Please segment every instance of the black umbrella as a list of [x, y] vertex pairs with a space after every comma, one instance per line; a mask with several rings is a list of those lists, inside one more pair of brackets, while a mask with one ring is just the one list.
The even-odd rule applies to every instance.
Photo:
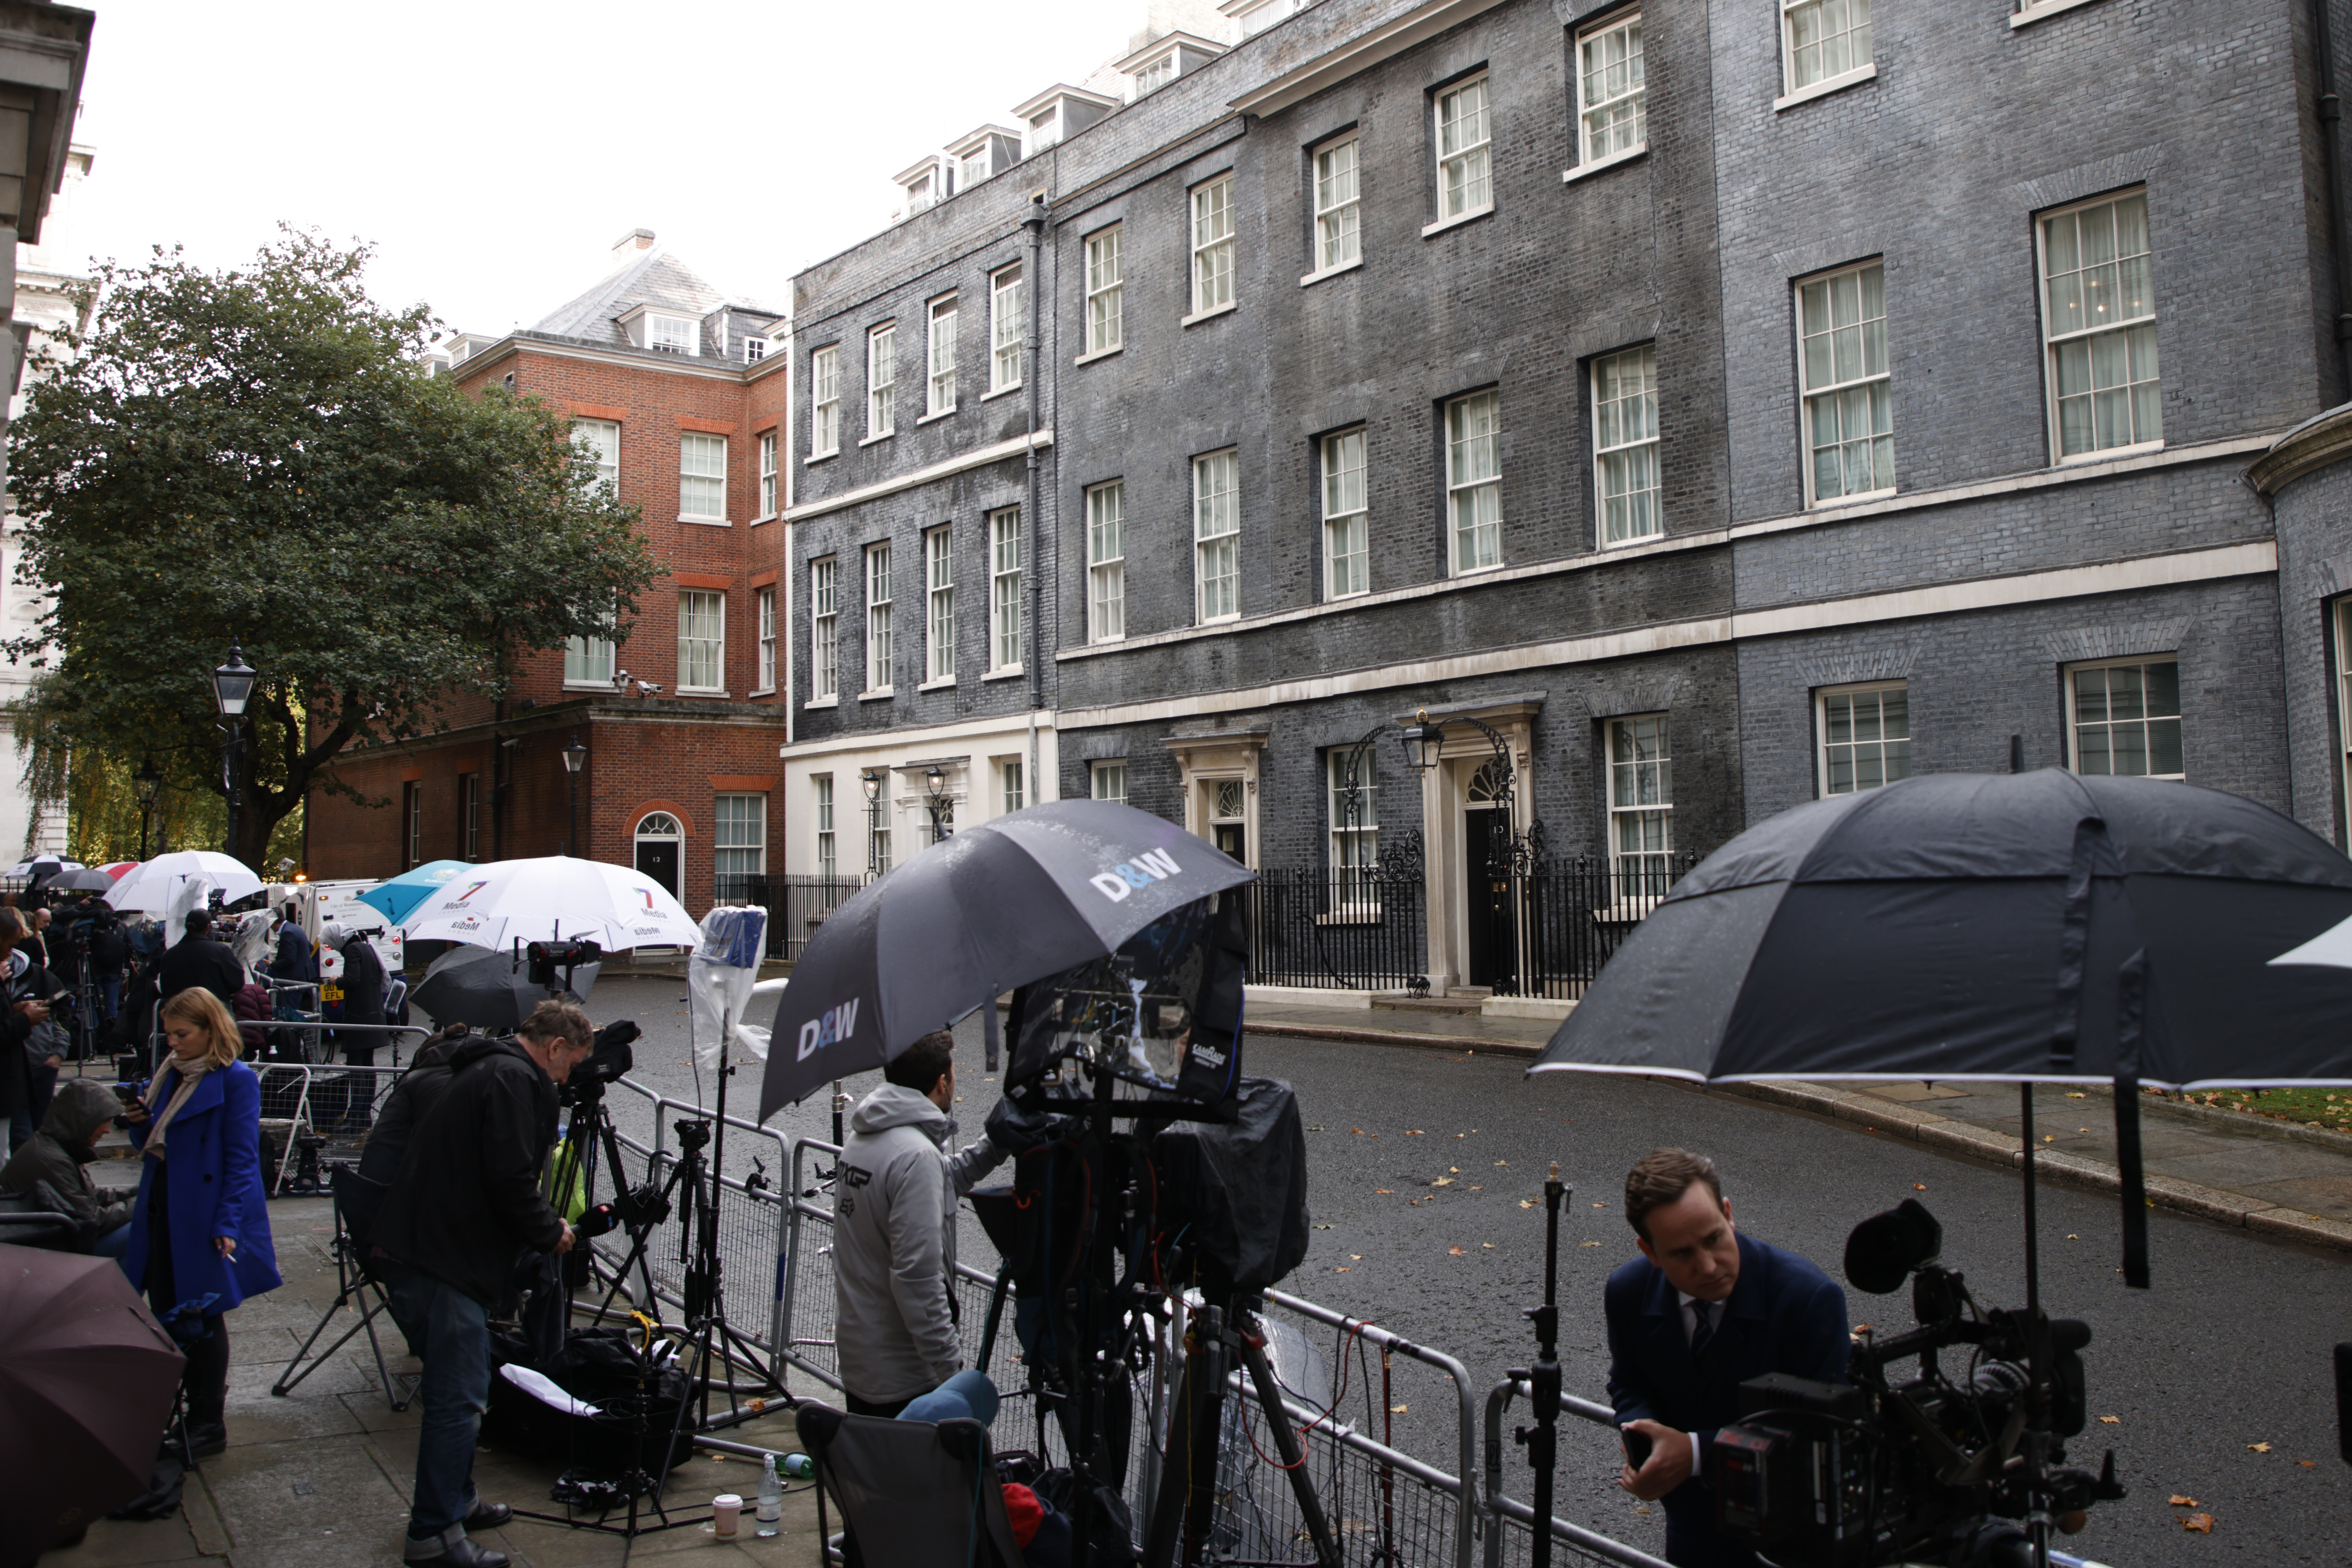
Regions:
[[[529, 962], [518, 952], [458, 945], [434, 960], [409, 999], [437, 1024], [461, 1021], [478, 1029], [495, 1031], [516, 1028], [538, 1003], [555, 994], [547, 986], [530, 982]], [[601, 964], [587, 963], [572, 973], [572, 991], [583, 1000], [593, 988]]]
[[1035, 805], [961, 831], [914, 857], [841, 905], [810, 941], [782, 997], [772, 1035], [759, 1110], [762, 1121], [830, 1080], [880, 1066], [915, 1040], [1011, 988], [1109, 954], [1154, 921], [1191, 902], [1251, 879], [1255, 873], [1168, 821], [1110, 801], [1074, 800]]
[[97, 868], [84, 868], [67, 871], [42, 885], [44, 890], [51, 892], [104, 892], [113, 888], [115, 879], [103, 869]]

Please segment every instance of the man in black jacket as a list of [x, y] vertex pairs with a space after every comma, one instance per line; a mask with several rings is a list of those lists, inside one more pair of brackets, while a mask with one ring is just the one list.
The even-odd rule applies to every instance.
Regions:
[[393, 1313], [424, 1363], [417, 1474], [403, 1560], [463, 1568], [504, 1568], [507, 1558], [467, 1539], [467, 1529], [495, 1528], [511, 1515], [507, 1505], [480, 1502], [472, 1483], [472, 1463], [491, 1377], [487, 1311], [509, 1294], [518, 1258], [526, 1252], [569, 1252], [572, 1229], [551, 1209], [540, 1189], [540, 1174], [556, 1128], [556, 1087], [592, 1049], [591, 1026], [578, 1006], [541, 1003], [510, 1041], [467, 1037], [450, 1050], [448, 1080], [415, 1127], [376, 1220], [375, 1245], [394, 1261]]
[[212, 991], [234, 1014], [236, 994], [247, 984], [244, 967], [228, 945], [211, 937], [211, 918], [200, 910], [187, 914], [184, 937], [163, 959], [158, 971], [160, 999], [167, 1001], [184, 990], [199, 987]]

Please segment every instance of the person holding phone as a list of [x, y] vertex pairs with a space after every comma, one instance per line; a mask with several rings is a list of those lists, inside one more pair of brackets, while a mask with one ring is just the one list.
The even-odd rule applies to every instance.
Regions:
[[221, 1453], [226, 1446], [225, 1407], [229, 1356], [225, 1315], [247, 1299], [279, 1286], [259, 1154], [259, 1079], [238, 1058], [241, 1035], [226, 1006], [209, 990], [194, 986], [170, 996], [160, 1010], [170, 1051], [141, 1098], [124, 1107], [122, 1121], [143, 1165], [121, 1260], [125, 1273], [181, 1343], [188, 1360], [182, 1382], [187, 1395], [190, 1445], [196, 1458]]

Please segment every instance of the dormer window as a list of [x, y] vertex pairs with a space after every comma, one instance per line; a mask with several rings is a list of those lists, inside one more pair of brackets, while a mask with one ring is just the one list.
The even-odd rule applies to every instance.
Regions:
[[[1119, 100], [1061, 83], [1015, 108], [1013, 112], [1022, 129], [1020, 156], [1033, 156], [1093, 125], [1119, 107]], [[1000, 173], [1004, 163], [995, 165]]]
[[1022, 132], [1008, 127], [986, 124], [947, 146], [947, 153], [953, 170], [955, 192], [964, 192], [1011, 167], [1022, 158]]
[[1130, 102], [1171, 83], [1181, 74], [1195, 70], [1226, 51], [1226, 46], [1180, 31], [1165, 34], [1115, 64], [1115, 68], [1129, 76]]
[[745, 363], [749, 363], [761, 362], [766, 355], [770, 341], [764, 336], [747, 336], [743, 341]]
[[1027, 152], [1032, 155], [1062, 141], [1060, 107], [1058, 103], [1029, 117], [1026, 142]]
[[905, 215], [910, 216], [928, 209], [947, 196], [948, 168], [937, 154], [925, 158], [894, 178], [905, 195]]
[[1138, 69], [1132, 76], [1132, 95], [1138, 100], [1173, 80], [1178, 71], [1177, 51], [1172, 48]]
[[697, 355], [698, 348], [697, 323], [688, 320], [648, 313], [646, 318], [646, 346], [657, 352], [691, 356]]

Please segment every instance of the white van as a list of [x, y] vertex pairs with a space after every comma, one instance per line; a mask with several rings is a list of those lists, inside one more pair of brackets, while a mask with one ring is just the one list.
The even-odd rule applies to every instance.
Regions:
[[[379, 910], [360, 901], [358, 895], [381, 885], [377, 879], [308, 883], [301, 889], [302, 927], [315, 944], [326, 921], [339, 922], [346, 931], [372, 931], [371, 940], [388, 980], [404, 973], [405, 964], [404, 932]], [[321, 979], [331, 982], [340, 977], [341, 954], [320, 953]]]

